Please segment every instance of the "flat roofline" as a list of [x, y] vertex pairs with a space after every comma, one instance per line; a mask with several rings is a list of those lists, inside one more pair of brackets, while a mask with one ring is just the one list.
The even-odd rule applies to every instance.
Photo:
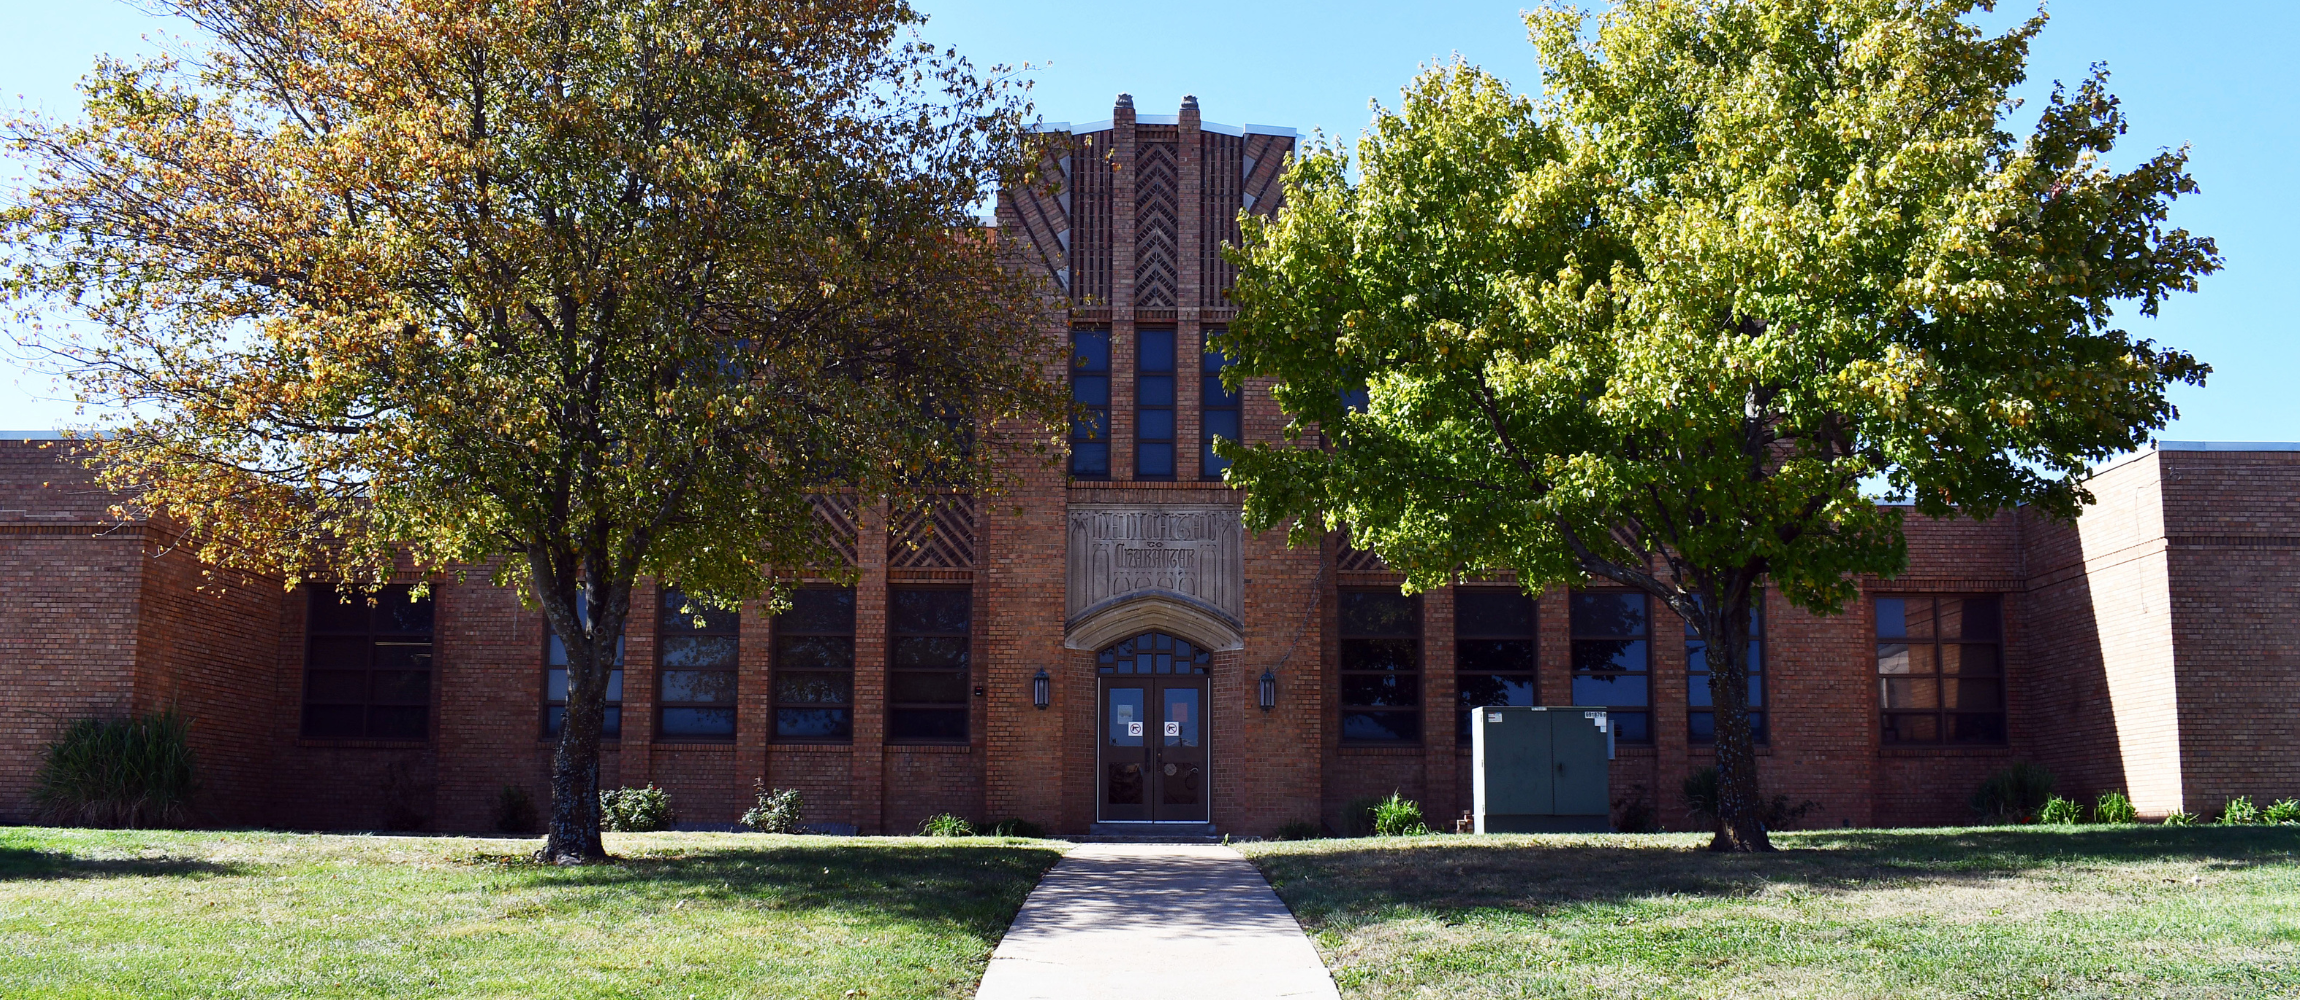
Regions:
[[0, 430], [0, 440], [62, 440], [67, 438], [65, 432], [54, 430]]
[[[1300, 132], [1290, 127], [1256, 124], [1233, 126], [1211, 121], [1200, 121], [1200, 130], [1234, 136], [1259, 135], [1299, 138]], [[1030, 127], [1030, 131], [1045, 133], [1070, 133], [1077, 134], [1104, 131], [1114, 128], [1113, 118], [1074, 124], [1066, 121], [1040, 123]], [[1178, 124], [1178, 115], [1137, 115], [1137, 124], [1168, 125]]]

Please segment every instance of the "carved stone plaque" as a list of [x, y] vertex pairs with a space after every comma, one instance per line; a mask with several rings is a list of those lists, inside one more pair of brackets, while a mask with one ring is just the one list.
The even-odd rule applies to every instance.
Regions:
[[1214, 608], [1234, 622], [1242, 621], [1242, 524], [1240, 511], [1233, 507], [1193, 505], [1072, 505], [1069, 510], [1066, 617], [1074, 620], [1094, 606], [1146, 590], [1182, 594]]

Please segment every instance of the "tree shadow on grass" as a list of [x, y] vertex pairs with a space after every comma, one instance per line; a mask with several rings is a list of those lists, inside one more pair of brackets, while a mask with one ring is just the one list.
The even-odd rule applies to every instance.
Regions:
[[1444, 911], [1493, 908], [1542, 913], [1578, 905], [1672, 896], [1727, 898], [1790, 887], [1822, 893], [1848, 893], [1921, 884], [1983, 884], [2046, 868], [2103, 867], [2178, 860], [2225, 870], [2300, 863], [2300, 827], [2207, 828], [2143, 827], [2048, 830], [2036, 828], [1776, 834], [1777, 853], [1762, 855], [1713, 854], [1698, 846], [1705, 838], [1545, 838], [1434, 838], [1360, 847], [1329, 843], [1259, 854], [1253, 859], [1305, 921], [1403, 906]]
[[597, 892], [613, 892], [621, 902], [673, 906], [684, 900], [788, 912], [840, 912], [888, 916], [979, 934], [993, 941], [1001, 935], [1041, 876], [1061, 858], [1061, 849], [1035, 846], [917, 846], [894, 842], [828, 845], [782, 844], [735, 848], [696, 848], [626, 857], [607, 864], [562, 868], [542, 864], [525, 857], [476, 857], [474, 862], [499, 867], [504, 886], [544, 892], [539, 908], [575, 912], [586, 907]]
[[93, 858], [76, 856], [65, 852], [0, 846], [0, 882], [37, 880], [139, 877], [196, 877], [242, 875], [256, 871], [257, 865], [234, 862], [219, 862], [196, 858], [170, 856], [119, 858]]

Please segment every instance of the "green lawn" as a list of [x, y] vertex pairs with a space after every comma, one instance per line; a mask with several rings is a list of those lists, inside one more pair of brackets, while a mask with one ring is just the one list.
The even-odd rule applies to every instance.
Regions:
[[622, 863], [579, 869], [552, 869], [522, 859], [540, 841], [254, 833], [174, 833], [0, 828], [0, 997], [449, 997], [882, 998], [971, 996], [992, 950], [1029, 891], [1065, 845], [1019, 840], [873, 840], [701, 834], [607, 835]]
[[1719, 856], [1697, 849], [1707, 838], [1695, 835], [1435, 837], [1249, 845], [1245, 847], [1310, 931], [1346, 997], [1701, 997], [2118, 997], [2300, 997], [2300, 828], [2031, 828], [1777, 834], [1783, 852], [1768, 856]]

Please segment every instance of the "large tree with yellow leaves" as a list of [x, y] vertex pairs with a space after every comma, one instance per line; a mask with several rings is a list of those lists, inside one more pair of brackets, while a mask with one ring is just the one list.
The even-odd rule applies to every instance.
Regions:
[[2054, 96], [2025, 140], [2005, 130], [2040, 16], [1997, 36], [1968, 19], [1986, 0], [1623, 0], [1595, 18], [1555, 5], [1528, 15], [1545, 89], [1530, 99], [1469, 66], [1425, 73], [1361, 140], [1356, 180], [1339, 145], [1311, 151], [1290, 170], [1285, 210], [1266, 226], [1247, 219], [1235, 323], [1218, 345], [1236, 364], [1230, 377], [1275, 376], [1295, 442], [1225, 450], [1256, 528], [1297, 518], [1300, 531], [1341, 526], [1424, 588], [1467, 570], [1513, 569], [1528, 588], [1606, 578], [1646, 593], [1683, 617], [1706, 645], [1720, 777], [1718, 850], [1768, 850], [1746, 697], [1752, 605], [1767, 582], [1799, 607], [1833, 614], [1857, 593], [1857, 574], [1894, 574], [1906, 563], [1900, 513], [1862, 495], [1869, 479], [1922, 515], [1986, 517], [2016, 504], [2065, 520], [2089, 500], [2081, 481], [2089, 463], [2140, 444], [2173, 415], [2166, 387], [2204, 381], [2207, 366], [2116, 327], [2119, 302], [2147, 315], [2220, 264], [2213, 242], [2164, 225], [2171, 199], [2194, 190], [2182, 151], [2162, 151], [2119, 173], [2101, 163], [2125, 125], [2101, 72]]
[[15, 120], [9, 134], [41, 173], [0, 222], [13, 261], [7, 289], [34, 314], [75, 308], [92, 334], [56, 345], [89, 401], [113, 403], [100, 467], [145, 512], [179, 521], [213, 563], [372, 588], [396, 575], [487, 564], [535, 599], [568, 652], [569, 707], [557, 751], [546, 858], [563, 864], [601, 858], [597, 763], [605, 693], [636, 578], [650, 575], [716, 607], [773, 592], [798, 568], [841, 566], [814, 530], [806, 495], [831, 490], [902, 499], [949, 487], [995, 488], [994, 465], [1031, 441], [983, 432], [1004, 417], [1052, 427], [1063, 417], [1034, 288], [1005, 272], [970, 212], [987, 185], [1023, 181], [1028, 152], [1020, 93], [910, 33], [923, 19], [899, 0], [172, 0], [161, 5], [214, 43], [196, 64], [102, 62], [86, 80], [84, 120]]

